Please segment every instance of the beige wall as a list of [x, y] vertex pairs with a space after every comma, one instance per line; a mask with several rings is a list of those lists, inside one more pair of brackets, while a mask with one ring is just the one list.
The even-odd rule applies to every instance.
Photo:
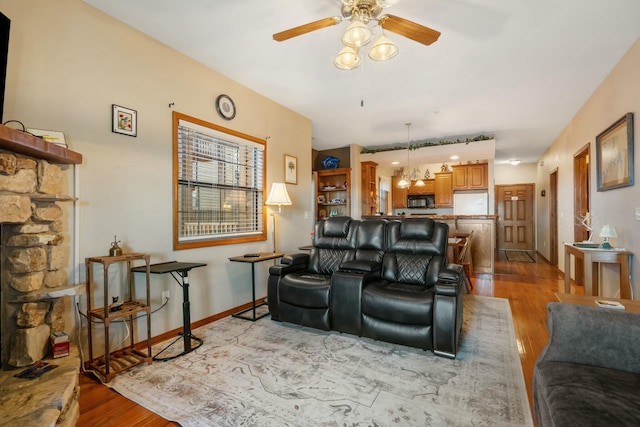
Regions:
[[[640, 292], [640, 223], [635, 220], [634, 212], [636, 207], [640, 207], [640, 185], [637, 173], [640, 162], [640, 152], [637, 148], [640, 138], [640, 127], [638, 123], [640, 119], [640, 80], [638, 73], [640, 66], [640, 38], [635, 43], [573, 118], [541, 158], [537, 170], [537, 184], [540, 189], [548, 189], [550, 172], [558, 169], [558, 185], [559, 265], [561, 270], [565, 270], [563, 242], [573, 242], [574, 207], [573, 166], [573, 157], [585, 144], [590, 143], [591, 172], [590, 193], [592, 212], [598, 219], [594, 240], [601, 241], [597, 236], [605, 222], [614, 225], [619, 237], [611, 240], [614, 246], [625, 248], [634, 253], [632, 270], [634, 274], [633, 282], [634, 296]], [[634, 136], [636, 148], [634, 161], [636, 173], [636, 185], [602, 192], [597, 191], [595, 163], [595, 137], [627, 112], [634, 112], [636, 122]], [[541, 197], [538, 193], [537, 198], [538, 230], [538, 249], [544, 256], [549, 257], [549, 197]], [[613, 296], [617, 291], [617, 266], [606, 266], [603, 276], [606, 283], [604, 295]]]
[[507, 165], [500, 165], [494, 164], [494, 185], [526, 184], [524, 183], [535, 183], [537, 176], [537, 168], [535, 163], [525, 163], [514, 166], [509, 164]]
[[[289, 251], [307, 243], [312, 224], [308, 194], [311, 187], [311, 121], [213, 71], [78, 0], [0, 0], [0, 10], [12, 19], [4, 119], [18, 119], [29, 127], [63, 131], [71, 148], [84, 156], [84, 163], [77, 168], [79, 207], [76, 262], [70, 265], [84, 282], [84, 257], [106, 255], [115, 234], [127, 252], [149, 253], [153, 262], [171, 261], [206, 262], [208, 266], [191, 271], [191, 317], [195, 321], [251, 301], [251, 270], [248, 264], [229, 263], [227, 257], [245, 253], [271, 250], [271, 220], [268, 216], [269, 241], [173, 252], [172, 246], [172, 110], [177, 111], [261, 138], [267, 138], [267, 185], [284, 179], [284, 153], [298, 157], [298, 185], [287, 185], [294, 206], [284, 208], [280, 220], [279, 249]], [[168, 307], [153, 315], [152, 332], [154, 336], [182, 325], [181, 290], [168, 275], [152, 277], [152, 296], [154, 308], [159, 304], [162, 290], [169, 289], [172, 297]], [[111, 132], [111, 104], [121, 105], [138, 111], [138, 136], [134, 138]], [[231, 121], [222, 120], [216, 113], [214, 101], [221, 92], [231, 96], [237, 106], [237, 117]], [[256, 266], [258, 298], [266, 295], [266, 278], [269, 262]]]

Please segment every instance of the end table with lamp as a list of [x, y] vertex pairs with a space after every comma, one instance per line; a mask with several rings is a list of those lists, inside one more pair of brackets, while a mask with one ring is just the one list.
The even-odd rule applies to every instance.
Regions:
[[615, 229], [612, 225], [608, 224], [605, 224], [602, 228], [600, 233], [599, 236], [605, 239], [601, 247], [608, 250], [613, 248], [612, 247], [607, 239], [612, 238], [616, 238], [618, 237]]

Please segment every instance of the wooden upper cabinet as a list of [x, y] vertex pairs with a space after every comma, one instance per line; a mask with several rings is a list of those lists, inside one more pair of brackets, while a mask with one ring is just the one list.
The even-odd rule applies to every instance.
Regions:
[[424, 180], [425, 186], [421, 188], [423, 189], [423, 194], [435, 194], [435, 182], [434, 178], [429, 180]]
[[361, 162], [362, 204], [362, 216], [369, 216], [374, 215], [378, 210], [377, 176], [376, 171], [378, 164], [371, 161]]
[[466, 189], [468, 188], [468, 172], [467, 165], [458, 165], [456, 166], [452, 166], [452, 186], [453, 190]]
[[460, 190], [484, 190], [488, 189], [488, 164], [486, 163], [479, 164], [457, 165], [452, 167], [452, 187], [453, 191]]
[[453, 183], [452, 172], [444, 172], [440, 173], [435, 173], [435, 202], [436, 208], [447, 207], [453, 207], [453, 192], [452, 185]]
[[407, 208], [407, 203], [408, 189], [404, 188], [399, 188], [398, 183], [402, 177], [398, 176], [392, 176], [392, 187], [391, 191], [392, 195], [392, 208], [403, 208], [403, 209]]
[[408, 190], [408, 195], [431, 195], [435, 193], [435, 182], [433, 178], [429, 180], [423, 180], [425, 186], [416, 186], [415, 181], [411, 181], [411, 185]]
[[488, 166], [487, 162], [482, 164], [476, 164], [468, 165], [468, 189], [488, 189]]

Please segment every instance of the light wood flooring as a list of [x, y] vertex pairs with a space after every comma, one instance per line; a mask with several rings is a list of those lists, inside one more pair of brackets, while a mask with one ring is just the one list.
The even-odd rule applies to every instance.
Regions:
[[[548, 337], [546, 329], [546, 306], [548, 302], [555, 301], [554, 293], [562, 290], [564, 277], [558, 269], [548, 264], [546, 260], [537, 254], [532, 255], [537, 262], [533, 263], [507, 261], [504, 252], [496, 254], [495, 275], [486, 274], [476, 275], [473, 279], [474, 288], [472, 294], [505, 298], [509, 299], [511, 306], [525, 380], [531, 404], [531, 382], [534, 364]], [[80, 374], [81, 391], [80, 396], [80, 418], [77, 426], [123, 426], [140, 427], [173, 426], [177, 424], [167, 421], [153, 413], [123, 397], [102, 384], [90, 375]], [[582, 288], [576, 288], [571, 292], [582, 293]]]

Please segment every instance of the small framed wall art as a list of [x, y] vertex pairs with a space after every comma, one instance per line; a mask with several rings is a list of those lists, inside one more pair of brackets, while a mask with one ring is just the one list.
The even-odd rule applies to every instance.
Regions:
[[137, 111], [124, 107], [118, 105], [112, 104], [112, 132], [135, 137], [137, 136]]
[[297, 177], [298, 173], [297, 166], [297, 157], [290, 155], [286, 154], [284, 155], [285, 165], [285, 183], [297, 185]]
[[634, 144], [633, 113], [628, 113], [614, 123], [596, 137], [596, 161], [597, 183], [597, 191], [604, 191], [634, 185]]

